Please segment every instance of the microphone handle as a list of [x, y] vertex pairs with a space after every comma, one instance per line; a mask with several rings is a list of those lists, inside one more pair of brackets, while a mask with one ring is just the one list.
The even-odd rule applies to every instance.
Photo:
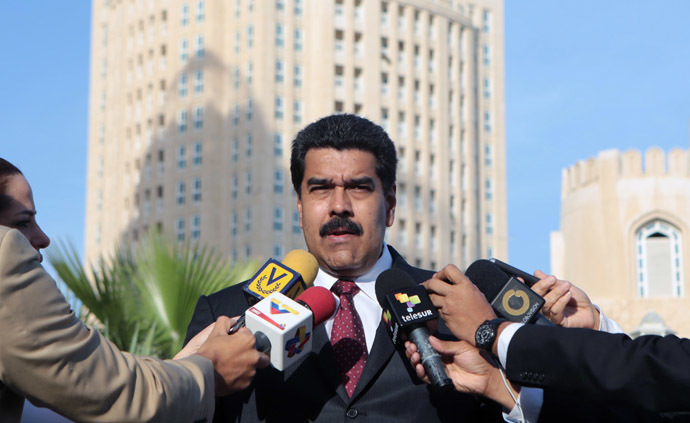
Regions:
[[260, 352], [270, 355], [271, 345], [269, 338], [261, 331], [254, 332], [254, 334], [256, 341], [255, 345], [255, 349]]
[[243, 313], [231, 328], [228, 333], [229, 334], [233, 334], [239, 330], [240, 328], [245, 327], [246, 322], [245, 313]]
[[444, 368], [440, 354], [429, 344], [429, 330], [424, 326], [420, 326], [410, 331], [408, 335], [409, 340], [417, 346], [417, 350], [420, 355], [421, 362], [430, 381], [433, 388], [440, 390], [448, 389], [453, 387], [453, 382], [447, 375]]

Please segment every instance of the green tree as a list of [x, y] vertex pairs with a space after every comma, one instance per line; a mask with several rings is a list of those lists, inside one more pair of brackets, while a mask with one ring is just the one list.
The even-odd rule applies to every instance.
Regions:
[[250, 277], [257, 268], [256, 262], [232, 265], [224, 260], [212, 249], [187, 243], [183, 244], [167, 241], [156, 234], [151, 234], [136, 247], [118, 247], [112, 256], [100, 259], [86, 271], [73, 245], [62, 242], [48, 250], [48, 260], [55, 269], [60, 279], [83, 305], [79, 310], [80, 318], [97, 328], [121, 349], [138, 354], [169, 358], [181, 349], [187, 326], [192, 317], [195, 304], [201, 295], [208, 295]]

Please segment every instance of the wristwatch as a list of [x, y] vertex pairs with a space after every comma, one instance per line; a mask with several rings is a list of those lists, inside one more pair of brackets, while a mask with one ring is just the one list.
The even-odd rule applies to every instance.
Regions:
[[497, 318], [496, 319], [488, 320], [484, 321], [477, 329], [475, 336], [475, 343], [477, 348], [484, 350], [490, 353], [492, 352], [492, 348], [497, 336], [497, 329], [500, 323], [504, 322], [506, 319]]

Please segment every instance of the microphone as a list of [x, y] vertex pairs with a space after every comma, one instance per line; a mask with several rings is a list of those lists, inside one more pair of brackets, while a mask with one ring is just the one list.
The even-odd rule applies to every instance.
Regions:
[[[545, 302], [543, 298], [530, 289], [527, 285], [516, 278], [505, 273], [500, 266], [490, 260], [477, 260], [466, 269], [465, 274], [485, 296], [492, 306], [497, 316], [513, 322], [530, 323], [541, 325], [554, 326], [551, 322], [538, 312]], [[534, 277], [516, 269], [520, 276], [530, 276], [526, 279], [531, 285], [536, 282]]]
[[[318, 264], [314, 256], [305, 250], [296, 249], [288, 252], [281, 263], [273, 259], [268, 260], [243, 287], [243, 291], [250, 306], [259, 302], [274, 292], [280, 292], [290, 298], [296, 298], [312, 285], [318, 271]], [[232, 334], [245, 325], [245, 315], [243, 313], [230, 330], [228, 334]]]
[[424, 287], [415, 283], [407, 273], [397, 269], [388, 269], [380, 274], [376, 281], [376, 291], [377, 299], [383, 310], [383, 320], [388, 329], [389, 335], [396, 348], [401, 349], [403, 345], [400, 335], [405, 332], [409, 340], [415, 344], [420, 355], [422, 364], [430, 380], [432, 387], [439, 390], [449, 389], [453, 387], [452, 381], [447, 375], [443, 366], [440, 354], [429, 345], [429, 331], [424, 322], [439, 318], [437, 309], [433, 305]]
[[245, 314], [246, 318], [246, 327], [256, 336], [256, 349], [269, 354], [271, 365], [281, 371], [303, 358], [311, 349], [312, 342], [311, 335], [314, 327], [324, 322], [335, 312], [336, 302], [332, 292], [322, 287], [309, 287], [295, 301], [280, 292], [275, 292], [249, 308]]
[[295, 298], [312, 285], [318, 270], [318, 264], [314, 256], [305, 250], [296, 249], [288, 252], [282, 263], [270, 258], [242, 288], [249, 304], [253, 305], [275, 292], [280, 292], [291, 298]]

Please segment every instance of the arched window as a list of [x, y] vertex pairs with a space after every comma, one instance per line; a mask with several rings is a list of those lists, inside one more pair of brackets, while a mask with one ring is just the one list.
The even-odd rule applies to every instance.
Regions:
[[647, 223], [638, 229], [635, 236], [636, 268], [638, 293], [639, 297], [680, 297], [684, 295], [683, 289], [682, 248], [682, 236], [680, 231], [672, 225], [664, 221], [654, 220]]

